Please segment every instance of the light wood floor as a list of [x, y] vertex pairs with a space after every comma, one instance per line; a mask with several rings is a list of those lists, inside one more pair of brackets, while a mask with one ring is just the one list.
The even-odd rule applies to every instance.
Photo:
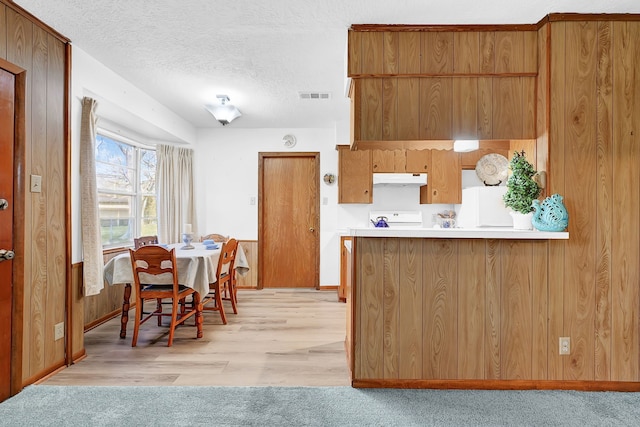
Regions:
[[217, 312], [204, 312], [204, 338], [195, 339], [195, 327], [189, 325], [177, 328], [172, 347], [167, 347], [167, 328], [157, 326], [153, 318], [141, 326], [137, 347], [131, 348], [134, 310], [131, 310], [126, 339], [119, 339], [120, 318], [113, 319], [85, 334], [86, 358], [54, 375], [40, 384], [55, 385], [197, 385], [238, 386], [346, 386], [350, 384], [344, 347], [345, 327], [345, 304], [338, 302], [336, 292], [299, 289], [239, 290], [239, 313], [234, 316], [229, 305], [227, 311], [228, 325], [223, 325]]

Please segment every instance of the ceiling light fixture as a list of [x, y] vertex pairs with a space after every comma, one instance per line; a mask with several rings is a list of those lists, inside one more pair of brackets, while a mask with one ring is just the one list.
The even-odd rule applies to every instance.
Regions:
[[230, 98], [226, 95], [216, 95], [217, 101], [218, 99], [218, 104], [214, 105], [208, 104], [204, 106], [215, 118], [218, 121], [224, 126], [227, 125], [237, 118], [243, 116], [239, 109], [230, 103]]
[[454, 141], [453, 150], [456, 152], [468, 152], [476, 150], [479, 148], [479, 141], [477, 140], [456, 140]]

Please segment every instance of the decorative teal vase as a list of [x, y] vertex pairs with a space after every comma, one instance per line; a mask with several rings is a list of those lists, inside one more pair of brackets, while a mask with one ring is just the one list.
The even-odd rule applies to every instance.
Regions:
[[532, 220], [532, 224], [537, 230], [544, 231], [549, 231], [556, 232], [563, 231], [567, 228], [569, 216], [566, 208], [563, 203], [563, 197], [558, 194], [553, 194], [552, 196], [548, 197], [541, 203], [537, 200], [533, 201], [532, 205], [535, 211]]

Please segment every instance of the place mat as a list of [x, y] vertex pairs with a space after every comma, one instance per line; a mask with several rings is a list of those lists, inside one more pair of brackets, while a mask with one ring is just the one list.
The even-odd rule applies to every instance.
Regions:
[[480, 180], [484, 182], [485, 185], [490, 186], [494, 186], [499, 185], [507, 180], [508, 174], [508, 162], [507, 158], [499, 154], [494, 153], [488, 154], [480, 158], [476, 164], [476, 173]]

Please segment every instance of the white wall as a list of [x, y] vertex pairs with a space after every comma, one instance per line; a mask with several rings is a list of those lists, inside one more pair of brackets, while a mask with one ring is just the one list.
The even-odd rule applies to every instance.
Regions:
[[[321, 180], [325, 173], [337, 174], [337, 160], [335, 129], [247, 129], [233, 128], [233, 124], [223, 128], [199, 130], [197, 140], [195, 169], [197, 216], [196, 234], [218, 233], [231, 235], [240, 240], [258, 240], [258, 152], [320, 152], [320, 285], [337, 285], [339, 281], [339, 238], [337, 234], [337, 184], [327, 185]], [[283, 146], [283, 135], [294, 134], [298, 142], [292, 150]], [[225, 177], [233, 182], [227, 189], [217, 186]], [[222, 207], [221, 200], [225, 200], [234, 208], [230, 210]], [[255, 198], [257, 204], [251, 204], [251, 198]]]

